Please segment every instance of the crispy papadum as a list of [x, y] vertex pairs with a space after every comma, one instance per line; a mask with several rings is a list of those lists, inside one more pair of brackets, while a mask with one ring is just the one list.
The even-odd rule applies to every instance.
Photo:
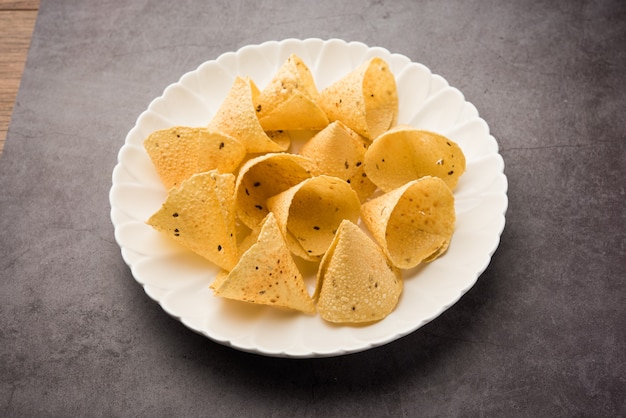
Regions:
[[346, 180], [357, 193], [362, 202], [375, 191], [376, 187], [367, 177], [364, 170], [364, 163], [365, 154], [368, 144], [365, 139], [340, 121], [336, 121], [331, 123], [305, 143], [299, 153], [315, 163], [320, 173]]
[[229, 270], [236, 264], [238, 257], [236, 234], [234, 202], [235, 176], [231, 173], [221, 174], [214, 170], [209, 172], [196, 174], [181, 183], [180, 187], [170, 189], [167, 197], [161, 208], [148, 219], [147, 223], [157, 230], [164, 233], [175, 241], [224, 269]]
[[269, 197], [273, 196], [315, 175], [315, 166], [310, 160], [302, 156], [286, 153], [271, 153], [256, 157], [246, 162], [239, 171], [236, 183], [236, 208], [239, 219], [250, 228], [254, 228], [264, 219], [268, 212], [266, 201]]
[[402, 269], [412, 268], [423, 262], [431, 261], [445, 252], [451, 240], [455, 224], [454, 196], [442, 179], [428, 176], [408, 183], [403, 186], [369, 201], [361, 206], [361, 213], [363, 221], [393, 265]]
[[331, 122], [337, 120], [341, 121], [361, 135], [372, 140], [391, 128], [396, 122], [398, 111], [398, 96], [395, 78], [386, 62], [377, 56], [362, 64], [342, 78], [324, 89], [320, 94], [319, 103]]
[[269, 213], [264, 221], [256, 242], [246, 251], [242, 255], [239, 261], [226, 277], [219, 277], [219, 283], [214, 286], [214, 293], [218, 296], [250, 303], [260, 304], [300, 311], [310, 314], [314, 313], [316, 309], [312, 299], [307, 290], [304, 280], [295, 263], [272, 213]]
[[279, 69], [268, 85], [254, 98], [254, 106], [260, 123], [265, 131], [280, 130], [322, 130], [329, 122], [327, 116], [317, 103], [319, 94], [312, 75], [305, 63], [297, 55], [292, 54]]
[[402, 125], [394, 128], [377, 138], [369, 147], [365, 156], [365, 171], [370, 179], [383, 191], [389, 191], [401, 186], [410, 181], [426, 176], [434, 176], [443, 179], [450, 189], [454, 190], [460, 177], [464, 173], [466, 164], [464, 155], [460, 147], [456, 143], [442, 135], [427, 131], [417, 129], [410, 126]]
[[231, 136], [218, 132], [211, 131], [205, 128], [178, 126], [155, 131], [144, 140], [144, 147], [151, 159], [160, 178], [166, 189], [179, 186], [181, 182], [198, 173], [210, 171], [215, 169], [222, 173], [228, 173], [234, 171], [243, 160], [246, 154], [244, 146]]
[[267, 202], [269, 208], [275, 215], [280, 228], [291, 251], [303, 259], [311, 261], [319, 260], [323, 255], [332, 241], [337, 230], [342, 221], [346, 219], [356, 222], [359, 216], [360, 202], [357, 195], [344, 180], [334, 177], [322, 175], [305, 180], [283, 192], [269, 198]]
[[393, 311], [397, 304], [403, 289], [401, 272], [390, 264], [379, 246], [352, 222], [345, 220], [341, 224], [331, 245], [320, 264], [316, 292], [313, 296], [317, 298], [317, 309], [324, 320], [331, 322], [352, 324], [373, 322], [383, 319]]
[[207, 127], [211, 130], [228, 134], [242, 143], [248, 153], [278, 152], [287, 150], [290, 144], [288, 135], [271, 138], [266, 134], [257, 117], [253, 100], [258, 89], [251, 79], [237, 76], [227, 96]]

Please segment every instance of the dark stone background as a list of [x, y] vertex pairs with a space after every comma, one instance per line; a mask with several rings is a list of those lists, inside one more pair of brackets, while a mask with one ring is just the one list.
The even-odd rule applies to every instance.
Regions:
[[[581, 416], [610, 417], [626, 415], [626, 275], [625, 226], [626, 3], [619, 1], [520, 0], [346, 1], [121, 1], [43, 0], [0, 168], [0, 416]], [[248, 44], [288, 38], [339, 38], [387, 48], [422, 63], [460, 89], [478, 109], [499, 142], [509, 183], [507, 224], [491, 264], [468, 294], [439, 318], [403, 339], [369, 351], [336, 358], [298, 360], [267, 358], [230, 349], [191, 332], [152, 302], [131, 276], [114, 241], [107, 199], [117, 152], [140, 112], [168, 85], [206, 60]]]

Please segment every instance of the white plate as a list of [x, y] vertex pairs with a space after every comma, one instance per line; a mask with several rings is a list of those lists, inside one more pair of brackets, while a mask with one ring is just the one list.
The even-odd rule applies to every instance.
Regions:
[[[442, 313], [470, 289], [487, 266], [497, 246], [505, 223], [507, 180], [503, 172], [504, 165], [496, 141], [472, 104], [443, 78], [434, 74], [426, 67], [385, 49], [341, 40], [287, 40], [248, 46], [206, 62], [166, 88], [161, 96], [153, 100], [128, 134], [118, 156], [118, 163], [113, 172], [110, 195], [111, 215], [117, 241], [134, 277], [163, 309], [191, 329], [217, 342], [242, 350], [270, 356], [289, 357], [319, 357], [339, 355], [361, 351], [393, 341], [416, 330]], [[428, 265], [405, 272], [405, 288], [397, 308], [384, 320], [368, 326], [338, 326], [327, 323], [318, 316], [310, 316], [220, 299], [213, 296], [208, 286], [217, 271], [216, 267], [174, 244], [145, 224], [145, 220], [162, 206], [166, 193], [142, 145], [144, 139], [153, 131], [176, 125], [206, 126], [229, 90], [236, 75], [250, 76], [261, 89], [292, 52], [300, 56], [311, 70], [320, 90], [374, 55], [387, 61], [396, 77], [400, 108], [398, 122], [441, 133], [458, 143], [466, 155], [467, 168], [455, 191], [457, 219], [456, 231], [446, 254]]]

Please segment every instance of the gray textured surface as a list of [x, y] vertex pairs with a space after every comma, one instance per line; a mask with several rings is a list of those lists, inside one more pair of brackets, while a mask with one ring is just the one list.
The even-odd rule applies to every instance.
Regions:
[[[626, 3], [616, 0], [596, 1], [385, 1], [247, 2], [232, 0], [214, 2], [170, 1], [43, 1], [0, 168], [0, 416], [626, 416], [626, 273], [625, 226]], [[266, 358], [225, 348], [191, 332], [160, 309], [133, 280], [114, 242], [107, 194], [118, 149], [141, 111], [169, 84], [204, 61], [247, 44], [289, 37], [336, 37], [384, 47], [423, 63], [461, 90], [487, 120], [500, 145], [509, 182], [509, 209], [500, 247], [476, 286], [440, 318], [401, 340], [367, 352], [337, 358], [304, 360]]]

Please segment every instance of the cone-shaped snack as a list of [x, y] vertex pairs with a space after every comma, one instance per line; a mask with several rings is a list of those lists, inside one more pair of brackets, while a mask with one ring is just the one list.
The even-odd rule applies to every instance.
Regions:
[[154, 165], [156, 170], [166, 189], [179, 186], [182, 182], [194, 174], [209, 171], [215, 169], [223, 173], [233, 172], [245, 157], [245, 149], [241, 143], [226, 134], [210, 131], [205, 128], [178, 126], [171, 128], [155, 131], [148, 136], [144, 142], [144, 146]]
[[283, 153], [273, 153], [256, 157], [246, 162], [239, 171], [236, 184], [236, 210], [240, 220], [250, 228], [254, 228], [264, 219], [268, 212], [266, 201], [269, 197], [273, 196], [297, 184], [313, 175], [314, 164], [305, 157], [293, 154]]
[[246, 251], [242, 255], [239, 261], [226, 277], [219, 278], [220, 283], [214, 286], [214, 292], [217, 296], [252, 303], [280, 307], [310, 313], [315, 313], [315, 307], [312, 299], [308, 293], [304, 280], [295, 263], [289, 250], [286, 246], [273, 214], [269, 213], [264, 221], [256, 242]]
[[431, 132], [416, 129], [410, 126], [403, 125], [394, 128], [379, 137], [371, 144], [366, 153], [365, 160], [365, 171], [370, 180], [376, 184], [382, 191], [389, 191], [401, 186], [410, 181], [426, 176], [435, 176], [443, 179], [452, 191], [458, 182], [459, 178], [465, 171], [465, 158], [461, 149], [456, 143], [441, 135]]
[[412, 268], [423, 262], [431, 261], [446, 251], [454, 231], [455, 219], [454, 196], [443, 180], [436, 177], [426, 177], [412, 181], [401, 187], [362, 204], [361, 211], [363, 221], [394, 266], [403, 269]]
[[170, 189], [166, 200], [158, 211], [150, 217], [147, 223], [157, 230], [166, 234], [174, 240], [194, 252], [206, 258], [223, 269], [230, 270], [237, 261], [238, 255], [237, 248], [234, 203], [234, 194], [235, 178], [233, 174], [220, 174], [216, 171], [194, 174], [177, 188]]
[[275, 130], [321, 130], [329, 123], [326, 115], [316, 102], [319, 96], [312, 74], [304, 62], [296, 55], [292, 54], [279, 69], [274, 77], [255, 99], [254, 106], [260, 123], [264, 130], [268, 131]]
[[322, 175], [305, 180], [297, 185], [267, 200], [269, 208], [275, 215], [278, 223], [290, 249], [293, 253], [309, 261], [319, 260], [333, 240], [335, 232], [343, 220], [348, 219], [356, 223], [359, 216], [360, 202], [357, 195], [345, 181], [335, 177]]
[[340, 121], [335, 121], [311, 138], [300, 150], [300, 154], [308, 158], [315, 163], [320, 173], [346, 180], [357, 193], [362, 202], [375, 191], [376, 187], [367, 177], [364, 171], [364, 161], [367, 144], [363, 138]]
[[280, 136], [273, 139], [268, 136], [259, 122], [254, 108], [253, 97], [259, 90], [249, 78], [236, 77], [232, 87], [208, 126], [210, 130], [221, 132], [229, 135], [241, 142], [249, 153], [274, 152], [286, 151], [291, 143], [286, 141], [289, 136]]
[[400, 271], [389, 264], [386, 257], [378, 245], [373, 241], [355, 224], [347, 220], [342, 222], [330, 247], [320, 263], [316, 293], [317, 301], [317, 309], [324, 320], [337, 323], [360, 323], [378, 321], [389, 315], [396, 306], [403, 289], [403, 285]]
[[323, 90], [320, 94], [319, 104], [327, 115], [330, 121], [340, 120], [361, 135], [373, 140], [395, 124], [398, 112], [398, 97], [395, 79], [387, 64], [383, 59], [376, 57], [364, 63], [341, 79]]

